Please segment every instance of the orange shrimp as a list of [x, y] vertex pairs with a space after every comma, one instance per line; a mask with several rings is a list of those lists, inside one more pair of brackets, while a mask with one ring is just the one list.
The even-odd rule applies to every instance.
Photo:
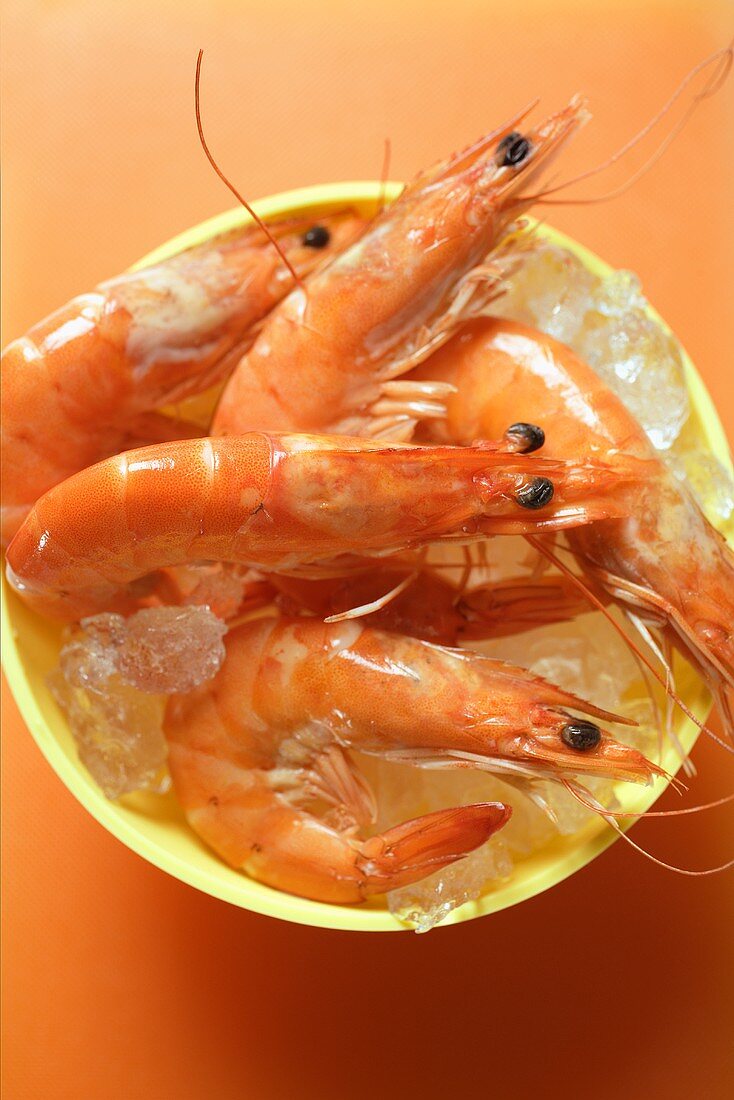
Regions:
[[[224, 377], [254, 337], [253, 328], [292, 287], [292, 277], [260, 229], [250, 226], [215, 238], [153, 266], [103, 282], [93, 293], [77, 297], [8, 346], [2, 354], [2, 542], [7, 543], [41, 493], [80, 469], [133, 445], [202, 434], [200, 430], [153, 410], [203, 390]], [[272, 232], [295, 271], [306, 274], [356, 238], [366, 222], [355, 214], [345, 211], [319, 220], [287, 221], [272, 225]]]
[[[348, 904], [417, 880], [471, 851], [507, 821], [510, 808], [494, 803], [465, 806], [430, 814], [365, 840], [356, 831], [374, 819], [374, 800], [368, 785], [349, 756], [350, 749], [427, 767], [480, 767], [528, 780], [576, 775], [601, 775], [647, 783], [660, 770], [637, 752], [603, 733], [595, 723], [575, 717], [568, 710], [612, 721], [619, 719], [518, 668], [473, 654], [346, 623], [327, 625], [311, 620], [268, 619], [242, 625], [226, 636], [227, 657], [215, 680], [195, 692], [169, 700], [164, 726], [174, 787], [192, 828], [229, 864], [278, 889], [324, 901]], [[375, 719], [375, 699], [385, 696], [390, 702]]]
[[636, 420], [593, 370], [564, 345], [527, 326], [503, 320], [474, 321], [416, 372], [421, 380], [448, 382], [457, 389], [447, 403], [447, 420], [423, 426], [419, 435], [425, 440], [465, 444], [507, 422], [507, 418], [542, 424], [547, 435], [543, 455], [572, 462], [600, 461], [613, 469], [632, 457], [650, 464], [651, 478], [634, 489], [620, 483], [616, 502], [623, 516], [611, 516], [568, 534], [569, 543], [588, 577], [636, 616], [660, 628], [698, 668], [720, 703], [729, 730], [734, 733], [730, 694], [734, 688], [734, 555], [722, 536], [710, 525], [687, 490], [663, 464]]
[[212, 423], [213, 434], [235, 434], [249, 430], [322, 432], [396, 439], [408, 438], [418, 418], [441, 415], [446, 387], [395, 381], [448, 339], [462, 319], [476, 315], [493, 295], [500, 271], [483, 262], [527, 204], [521, 192], [537, 178], [588, 115], [581, 98], [575, 97], [566, 107], [523, 136], [515, 130], [529, 109], [466, 149], [419, 175], [394, 203], [377, 216], [367, 232], [326, 270], [310, 277], [281, 303], [229, 380]]
[[305, 610], [329, 622], [360, 618], [367, 614], [369, 627], [400, 633], [444, 645], [457, 645], [460, 641], [479, 640], [510, 635], [539, 626], [569, 620], [589, 610], [588, 600], [571, 581], [562, 576], [516, 577], [463, 590], [431, 570], [386, 559], [381, 568], [346, 578], [315, 580], [275, 575], [260, 583], [270, 587], [270, 599], [286, 615], [302, 614]]
[[588, 463], [577, 467], [504, 451], [501, 444], [480, 444], [471, 448], [418, 447], [347, 438], [255, 433], [242, 437], [180, 441], [129, 451], [80, 472], [49, 491], [34, 506], [6, 553], [8, 580], [26, 601], [44, 615], [71, 621], [101, 610], [127, 611], [138, 605], [143, 590], [135, 582], [153, 571], [193, 561], [229, 561], [286, 574], [337, 575], [355, 567], [348, 555], [383, 555], [443, 538], [470, 540], [489, 534], [556, 530], [613, 513], [620, 480], [645, 480], [645, 462], [611, 474], [605, 467]]

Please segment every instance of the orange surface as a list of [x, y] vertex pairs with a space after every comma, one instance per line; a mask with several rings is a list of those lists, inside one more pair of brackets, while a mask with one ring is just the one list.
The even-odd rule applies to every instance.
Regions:
[[[370, 937], [289, 926], [227, 907], [168, 878], [122, 847], [91, 820], [50, 772], [6, 693], [3, 749], [5, 802], [5, 1094], [9, 1100], [119, 1097], [230, 1100], [469, 1096], [478, 1088], [498, 1096], [687, 1097], [694, 1090], [712, 1100], [732, 1095], [733, 1057], [732, 875], [690, 880], [657, 869], [620, 844], [567, 883], [515, 910], [419, 938], [408, 934]], [[658, 108], [684, 72], [732, 36], [730, 3], [492, 2], [239, 2], [18, 0], [6, 5], [4, 49], [5, 294], [4, 340], [178, 231], [231, 204], [197, 147], [191, 84], [197, 47], [205, 47], [203, 100], [208, 137], [224, 168], [251, 197], [309, 183], [379, 175], [384, 137], [393, 139], [392, 177], [401, 178], [476, 135], [535, 94], [550, 108], [579, 88], [589, 93], [596, 118], [567, 155], [568, 172], [601, 161]], [[656, 168], [624, 197], [608, 205], [554, 208], [548, 218], [612, 263], [639, 271], [650, 298], [685, 343], [734, 438], [731, 302], [734, 243], [732, 81], [702, 110]], [[685, 866], [708, 866], [732, 855], [732, 814], [725, 809], [697, 817], [648, 822], [635, 829], [635, 838]], [[694, 754], [701, 773], [693, 792], [700, 801], [733, 789], [734, 767], [704, 738]]]

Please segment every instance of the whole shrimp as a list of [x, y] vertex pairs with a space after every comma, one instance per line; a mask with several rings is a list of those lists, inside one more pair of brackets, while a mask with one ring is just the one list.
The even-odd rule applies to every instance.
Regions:
[[547, 166], [588, 115], [581, 98], [576, 96], [565, 108], [525, 134], [515, 131], [528, 109], [466, 149], [419, 175], [393, 204], [382, 212], [356, 244], [344, 250], [329, 268], [310, 277], [278, 306], [231, 377], [212, 421], [212, 434], [235, 434], [250, 430], [323, 432], [397, 439], [408, 438], [418, 418], [441, 416], [446, 387], [396, 380], [448, 339], [463, 319], [477, 314], [493, 296], [502, 269], [484, 262], [528, 203], [521, 194]]
[[[2, 353], [2, 543], [6, 545], [37, 498], [64, 478], [101, 459], [135, 445], [201, 434], [199, 429], [154, 410], [205, 389], [225, 377], [254, 337], [254, 327], [293, 286], [292, 276], [260, 229], [250, 226], [222, 235], [160, 263], [104, 282], [92, 293], [79, 296], [35, 326]], [[274, 224], [270, 231], [293, 269], [304, 276], [356, 238], [366, 222], [354, 213], [346, 211], [314, 221], [292, 219]]]
[[[227, 862], [274, 888], [324, 901], [348, 904], [417, 880], [475, 849], [508, 820], [510, 808], [494, 803], [463, 806], [427, 815], [364, 840], [356, 832], [374, 819], [374, 801], [367, 783], [348, 755], [350, 749], [420, 766], [476, 767], [518, 775], [522, 781], [564, 775], [600, 775], [645, 783], [661, 771], [637, 751], [615, 741], [591, 721], [573, 716], [570, 711], [614, 721], [619, 719], [524, 671], [502, 662], [349, 623], [326, 625], [315, 621], [272, 618], [242, 625], [226, 636], [227, 657], [215, 680], [195, 692], [169, 700], [164, 728], [169, 748], [169, 765], [175, 789], [192, 828]], [[376, 718], [374, 702], [388, 696], [391, 703]], [[318, 816], [318, 805], [331, 807], [325, 818]]]
[[27, 603], [46, 616], [71, 620], [102, 610], [130, 611], [147, 591], [136, 582], [159, 569], [195, 561], [227, 561], [290, 575], [333, 576], [364, 568], [364, 555], [381, 555], [442, 539], [476, 540], [488, 534], [556, 530], [614, 513], [613, 500], [623, 479], [635, 484], [646, 477], [646, 463], [633, 462], [611, 474], [603, 465], [550, 463], [531, 455], [507, 453], [506, 444], [482, 444], [469, 448], [417, 447], [359, 439], [254, 433], [241, 437], [178, 441], [129, 451], [80, 472], [49, 491], [34, 506], [7, 551], [7, 579]]
[[624, 514], [597, 520], [586, 528], [568, 532], [568, 540], [580, 566], [593, 583], [639, 618], [659, 628], [697, 666], [721, 706], [728, 730], [734, 733], [730, 694], [734, 688], [734, 555], [722, 536], [708, 523], [691, 495], [660, 459], [639, 424], [597, 374], [564, 345], [527, 326], [499, 319], [475, 320], [416, 372], [421, 380], [449, 383], [456, 389], [447, 402], [447, 419], [420, 427], [418, 439], [465, 445], [511, 417], [543, 424], [547, 435], [543, 455], [572, 462], [599, 461], [613, 469], [633, 457], [650, 464], [651, 478], [630, 493], [620, 482], [617, 503]]

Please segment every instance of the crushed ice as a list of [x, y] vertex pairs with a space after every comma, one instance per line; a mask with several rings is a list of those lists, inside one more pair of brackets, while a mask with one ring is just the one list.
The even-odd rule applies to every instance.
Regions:
[[114, 673], [108, 679], [96, 678], [82, 688], [67, 679], [59, 669], [49, 677], [49, 686], [57, 702], [66, 715], [77, 746], [79, 758], [107, 797], [113, 799], [136, 790], [165, 790], [167, 786], [165, 768], [166, 746], [162, 731], [165, 698], [140, 692], [126, 684]]
[[59, 668], [49, 678], [50, 691], [66, 714], [81, 760], [109, 799], [136, 790], [164, 790], [168, 784], [165, 771], [166, 745], [161, 727], [167, 695], [189, 691], [215, 676], [225, 656], [223, 637], [227, 626], [206, 607], [161, 607], [141, 610], [128, 618], [115, 614], [102, 614], [88, 618], [70, 630], [60, 653]]
[[[672, 334], [649, 315], [638, 278], [630, 272], [617, 271], [602, 279], [592, 274], [571, 252], [548, 243], [530, 251], [508, 280], [506, 293], [493, 304], [492, 313], [534, 326], [566, 344], [590, 364], [631, 411], [677, 477], [687, 482], [709, 519], [716, 524], [734, 515], [734, 480], [713, 455], [703, 449], [695, 431], [690, 430], [690, 409], [680, 348]], [[384, 826], [445, 806], [483, 800], [505, 800], [513, 805], [513, 816], [505, 829], [470, 856], [420, 882], [387, 895], [391, 912], [421, 933], [441, 922], [458, 906], [474, 900], [512, 873], [513, 859], [531, 854], [559, 835], [572, 835], [595, 818], [560, 786], [547, 782], [522, 793], [488, 774], [468, 780], [466, 771], [419, 772], [414, 779], [394, 774], [395, 765], [381, 763], [377, 777]], [[654, 715], [631, 654], [601, 614], [588, 614], [569, 624], [557, 624], [473, 647], [523, 666], [597, 704], [638, 720], [637, 729], [617, 729], [615, 736], [651, 757], [655, 755]], [[492, 581], [517, 570], [520, 562], [508, 540], [504, 540], [499, 554], [492, 549], [489, 573]], [[611, 808], [614, 804], [613, 785], [607, 781], [585, 781], [595, 797]]]
[[[511, 874], [515, 859], [526, 857], [560, 836], [572, 835], [597, 818], [595, 814], [579, 804], [567, 790], [547, 780], [519, 788], [493, 775], [467, 770], [414, 770], [412, 777], [407, 768], [384, 762], [365, 766], [379, 792], [380, 817], [378, 827], [385, 827], [436, 809], [478, 801], [503, 801], [512, 804], [514, 814], [503, 830], [469, 856], [419, 882], [388, 893], [389, 911], [421, 933], [443, 921], [457, 906], [475, 900]], [[624, 716], [636, 718], [640, 727], [615, 729], [615, 737], [653, 756], [656, 744], [651, 703], [639, 682], [639, 673], [633, 658], [609, 623], [599, 614], [591, 613], [569, 623], [537, 628], [517, 635], [471, 645], [486, 654], [528, 667], [531, 671]], [[612, 781], [585, 777], [584, 784], [603, 805], [616, 806]]]
[[[83, 761], [109, 798], [140, 788], [159, 789], [165, 784], [166, 747], [161, 728], [166, 694], [190, 690], [215, 674], [224, 656], [224, 622], [241, 610], [250, 577], [239, 570], [204, 563], [170, 573], [179, 606], [142, 611], [127, 619], [111, 614], [84, 620], [62, 649], [60, 669], [49, 679], [53, 693], [66, 712]], [[686, 481], [713, 523], [734, 515], [734, 480], [713, 455], [703, 450], [689, 424], [690, 411], [680, 347], [665, 327], [649, 316], [638, 278], [621, 270], [601, 279], [590, 272], [572, 252], [544, 242], [529, 252], [508, 280], [506, 293], [492, 306], [495, 314], [531, 324], [571, 347], [594, 368], [631, 411], [677, 476]], [[574, 835], [595, 817], [560, 786], [546, 781], [522, 792], [495, 776], [472, 770], [426, 770], [363, 757], [358, 762], [379, 793], [378, 830], [443, 807], [490, 800], [511, 802], [514, 813], [506, 828], [469, 856], [418, 883], [387, 894], [390, 911], [422, 933], [444, 920], [457, 906], [472, 901], [512, 874], [513, 860], [528, 856], [559, 836]], [[571, 624], [546, 627], [475, 647], [523, 666], [598, 704], [637, 719], [641, 727], [615, 734], [650, 756], [653, 751], [652, 714], [631, 655], [600, 614], [589, 614]], [[496, 580], [525, 566], [517, 539], [495, 542], [486, 579]], [[613, 784], [603, 780], [586, 780], [596, 799], [614, 806]]]
[[532, 325], [565, 343], [592, 366], [641, 423], [651, 441], [681, 480], [687, 481], [707, 517], [715, 523], [728, 520], [734, 513], [734, 478], [702, 445], [696, 433], [683, 431], [689, 420], [690, 410], [680, 346], [664, 325], [647, 314], [648, 305], [636, 275], [623, 269], [603, 278], [593, 275], [573, 253], [556, 245], [543, 243], [526, 253], [521, 264], [507, 280], [507, 292], [493, 303], [491, 310], [495, 314]]

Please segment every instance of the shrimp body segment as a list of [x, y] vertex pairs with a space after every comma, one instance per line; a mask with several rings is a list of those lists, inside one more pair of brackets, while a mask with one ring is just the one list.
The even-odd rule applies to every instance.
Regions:
[[[254, 336], [252, 329], [292, 287], [292, 277], [259, 229], [247, 228], [228, 233], [155, 265], [102, 282], [94, 292], [77, 297], [6, 348], [2, 355], [3, 435], [2, 540], [6, 545], [35, 501], [46, 490], [82, 468], [136, 444], [201, 434], [153, 410], [201, 391], [225, 377]], [[310, 222], [287, 221], [272, 228], [296, 270], [305, 275], [357, 236], [365, 222], [347, 212], [324, 219], [329, 236], [327, 246], [316, 250], [303, 244]]]
[[[157, 570], [194, 561], [230, 561], [272, 572], [329, 576], [345, 572], [338, 559], [351, 555], [382, 555], [442, 538], [477, 539], [487, 534], [553, 530], [589, 521], [618, 479], [602, 466], [570, 467], [533, 456], [503, 453], [491, 444], [465, 448], [390, 446], [360, 439], [255, 433], [242, 437], [180, 441], [129, 451], [80, 472], [48, 492], [37, 502], [7, 551], [8, 580], [30, 605], [47, 616], [71, 621], [102, 610], [127, 611], [137, 606], [142, 591], [132, 583]], [[542, 508], [531, 500], [540, 485]]]
[[[374, 818], [372, 794], [348, 753], [352, 749], [423, 766], [515, 767], [520, 775], [601, 774], [646, 782], [657, 770], [639, 754], [600, 732], [597, 745], [583, 752], [568, 747], [562, 732], [572, 723], [567, 706], [598, 717], [614, 718], [518, 668], [472, 654], [347, 623], [327, 625], [314, 620], [273, 619], [238, 626], [226, 639], [227, 657], [215, 680], [198, 691], [169, 700], [165, 724], [171, 774], [178, 797], [194, 830], [232, 865], [279, 889], [326, 901], [353, 902], [421, 878], [477, 847], [508, 820], [510, 809], [500, 804], [478, 804], [427, 815], [364, 841], [356, 833]], [[375, 712], [376, 699], [389, 699], [389, 705]]]
[[465, 317], [475, 315], [494, 294], [499, 272], [482, 263], [524, 207], [521, 194], [588, 115], [581, 101], [576, 99], [524, 137], [521, 158], [507, 158], [506, 144], [527, 111], [463, 151], [418, 176], [392, 205], [382, 212], [356, 244], [344, 251], [334, 263], [292, 292], [272, 316], [229, 380], [212, 423], [213, 434], [232, 434], [252, 430], [288, 430], [407, 439], [417, 418], [441, 415], [443, 390], [395, 381], [447, 339]]
[[471, 323], [417, 372], [423, 378], [450, 382], [457, 390], [449, 400], [446, 421], [423, 426], [418, 438], [464, 444], [506, 422], [507, 418], [541, 424], [547, 434], [543, 455], [574, 462], [601, 461], [611, 468], [622, 469], [630, 458], [647, 463], [651, 476], [636, 487], [620, 482], [615, 497], [623, 515], [600, 517], [600, 521], [567, 535], [579, 563], [596, 585], [651, 624], [661, 627], [687, 657], [695, 662], [723, 706], [725, 719], [734, 733], [734, 719], [726, 695], [734, 689], [734, 554], [722, 536], [708, 522], [689, 493], [659, 458], [639, 424], [597, 375], [567, 347], [527, 326], [498, 319], [483, 319]]

